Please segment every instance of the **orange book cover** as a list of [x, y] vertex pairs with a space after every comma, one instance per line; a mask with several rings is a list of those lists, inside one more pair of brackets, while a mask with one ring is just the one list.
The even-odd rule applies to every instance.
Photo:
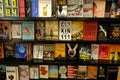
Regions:
[[118, 66], [118, 69], [117, 80], [120, 80], [120, 66]]
[[97, 66], [88, 66], [88, 72], [87, 79], [97, 79]]

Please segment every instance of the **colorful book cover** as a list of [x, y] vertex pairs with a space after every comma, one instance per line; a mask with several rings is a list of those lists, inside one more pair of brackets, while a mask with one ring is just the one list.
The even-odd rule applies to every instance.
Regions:
[[118, 69], [117, 80], [120, 80], [120, 66], [118, 66]]
[[83, 0], [83, 17], [93, 17], [93, 0]]
[[87, 79], [88, 69], [87, 71], [87, 66], [78, 66], [78, 78], [76, 78], [81, 80], [82, 79]]
[[6, 65], [0, 65], [0, 80], [5, 80], [6, 78]]
[[50, 66], [46, 65], [40, 65], [39, 68], [40, 72], [39, 70], [40, 74], [40, 78], [44, 79], [48, 79], [49, 77], [49, 68], [48, 67]]
[[55, 78], [53, 79], [58, 78], [58, 65], [49, 65], [49, 78]]
[[83, 17], [83, 0], [74, 0], [76, 1], [71, 0], [67, 0], [67, 17]]
[[71, 37], [73, 41], [80, 40], [84, 39], [83, 38], [83, 21], [72, 21], [71, 24]]
[[71, 39], [71, 21], [59, 21], [59, 40], [70, 41]]
[[38, 40], [44, 40], [45, 38], [45, 22], [43, 21], [35, 21], [35, 39]]
[[19, 80], [29, 80], [30, 78], [29, 66], [27, 65], [20, 65], [18, 66], [19, 68]]
[[59, 74], [59, 78], [62, 79], [67, 79], [67, 66], [65, 65], [59, 65], [59, 72], [58, 70]]
[[77, 60], [79, 52], [78, 51], [78, 43], [66, 43], [66, 58], [69, 62], [69, 60], [74, 60], [72, 61]]
[[67, 17], [67, 5], [58, 5], [57, 8], [57, 16], [60, 17]]
[[88, 79], [97, 79], [97, 66], [88, 66], [87, 71], [88, 69], [87, 78]]
[[106, 0], [93, 0], [93, 13], [94, 17], [105, 17], [105, 12]]
[[11, 39], [11, 30], [10, 21], [0, 21], [0, 39], [8, 40]]
[[17, 43], [16, 42], [15, 47], [16, 58], [24, 58], [25, 60], [26, 56], [26, 44], [22, 43]]
[[19, 16], [21, 17], [25, 17], [25, 0], [19, 0]]
[[33, 47], [32, 43], [26, 43], [26, 59], [27, 61], [31, 61], [33, 58]]
[[46, 60], [54, 60], [54, 44], [44, 44], [43, 47], [43, 59]]
[[38, 3], [38, 10], [39, 8], [38, 12], [38, 14], [39, 12], [38, 17], [51, 17], [52, 15], [52, 0], [39, 0]]
[[31, 10], [32, 14], [32, 17], [38, 17], [38, 0], [32, 0], [31, 2], [32, 12]]
[[32, 13], [31, 6], [31, 0], [25, 0], [25, 17], [32, 17]]
[[34, 21], [22, 21], [22, 40], [34, 40]]
[[3, 43], [0, 42], [0, 59], [4, 58], [4, 54], [3, 51], [4, 53], [3, 48]]
[[19, 21], [12, 21], [11, 24], [11, 30], [12, 34], [11, 32], [11, 38], [15, 38], [13, 39], [17, 38], [15, 39], [21, 39], [22, 36], [21, 31], [21, 22]]
[[97, 39], [97, 34], [98, 26], [98, 22], [96, 21], [84, 21], [83, 24], [83, 40], [86, 41], [96, 41]]
[[0, 17], [4, 17], [3, 5], [3, 0], [0, 0]]
[[29, 66], [30, 74], [30, 79], [39, 79], [39, 66], [31, 65], [33, 66]]
[[45, 22], [46, 26], [45, 31], [46, 32], [45, 39], [48, 40], [58, 40], [58, 21], [47, 21]]
[[4, 6], [3, 4], [4, 8], [4, 16], [7, 17], [19, 17], [19, 9], [18, 0], [3, 0], [4, 2]]

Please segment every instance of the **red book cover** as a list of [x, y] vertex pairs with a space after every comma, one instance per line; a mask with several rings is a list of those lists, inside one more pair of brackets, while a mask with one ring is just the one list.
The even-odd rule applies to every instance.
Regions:
[[96, 21], [84, 21], [83, 24], [83, 40], [86, 41], [96, 41], [97, 39], [97, 34], [98, 22]]
[[25, 0], [19, 0], [19, 8], [20, 12], [19, 10], [19, 16], [21, 17], [25, 17]]
[[3, 57], [3, 45], [4, 44], [0, 43], [0, 59], [4, 58]]

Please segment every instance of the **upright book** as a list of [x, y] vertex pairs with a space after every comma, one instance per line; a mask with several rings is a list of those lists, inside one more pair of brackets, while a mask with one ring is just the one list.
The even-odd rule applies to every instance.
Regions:
[[67, 79], [67, 66], [65, 65], [59, 65], [59, 70], [58, 68], [59, 72], [58, 70], [59, 74], [59, 78], [62, 79]]
[[31, 5], [32, 1], [30, 0], [25, 0], [25, 17], [32, 17], [32, 12]]
[[3, 49], [4, 51], [3, 45], [4, 44], [0, 42], [0, 60], [4, 58], [4, 52]]
[[32, 43], [26, 43], [26, 59], [27, 61], [31, 61], [33, 58], [33, 47]]
[[33, 17], [38, 17], [38, 0], [31, 0], [31, 6], [32, 10], [31, 8], [32, 16]]
[[25, 0], [18, 0], [19, 2], [19, 17], [25, 17], [26, 16], [25, 13]]
[[84, 66], [80, 65], [78, 67], [78, 74], [77, 79], [78, 79], [82, 80], [87, 79], [88, 69], [87, 71], [87, 66], [82, 65]]
[[97, 66], [88, 66], [88, 69], [87, 67], [88, 72], [87, 79], [94, 79], [92, 80], [96, 79], [95, 80], [97, 79]]
[[4, 17], [3, 4], [4, 6], [3, 0], [0, 0], [0, 17]]
[[49, 78], [59, 79], [58, 78], [58, 65], [49, 65]]
[[5, 80], [6, 78], [6, 65], [2, 65], [4, 64], [0, 65], [0, 80]]
[[29, 68], [30, 72], [30, 79], [39, 79], [39, 66], [33, 65], [32, 64]]

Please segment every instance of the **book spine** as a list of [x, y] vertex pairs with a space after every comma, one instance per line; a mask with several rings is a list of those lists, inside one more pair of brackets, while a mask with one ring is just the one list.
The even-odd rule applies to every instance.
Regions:
[[32, 16], [31, 9], [31, 0], [25, 0], [25, 11], [26, 15], [25, 13], [26, 17], [31, 17]]
[[38, 17], [38, 0], [32, 0], [32, 5], [31, 3], [32, 7], [32, 17]]
[[19, 16], [21, 17], [25, 17], [25, 0], [19, 0]]
[[3, 11], [3, 0], [0, 0], [0, 17], [3, 17], [4, 16]]

